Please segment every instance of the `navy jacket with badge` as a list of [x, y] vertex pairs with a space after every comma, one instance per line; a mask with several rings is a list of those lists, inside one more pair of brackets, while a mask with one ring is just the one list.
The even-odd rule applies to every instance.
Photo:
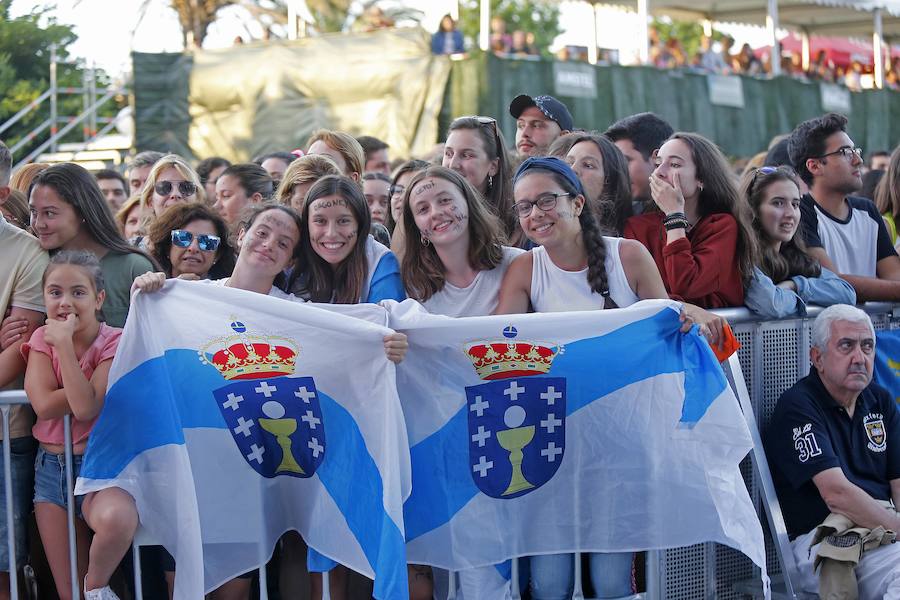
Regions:
[[809, 375], [784, 392], [778, 402], [765, 437], [765, 449], [790, 538], [809, 532], [823, 521], [830, 512], [812, 480], [813, 476], [829, 468], [839, 467], [850, 481], [878, 500], [891, 499], [890, 480], [900, 477], [900, 417], [887, 391], [872, 382], [858, 397], [852, 419], [842, 407], [834, 401], [823, 385], [817, 372], [813, 369]]

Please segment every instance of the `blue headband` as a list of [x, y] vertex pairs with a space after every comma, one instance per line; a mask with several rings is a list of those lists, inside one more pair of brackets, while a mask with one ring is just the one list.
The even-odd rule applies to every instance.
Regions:
[[541, 169], [553, 172], [561, 176], [575, 189], [578, 194], [585, 195], [582, 184], [577, 176], [570, 166], [564, 161], [556, 157], [530, 157], [521, 164], [515, 174], [513, 181], [514, 186], [519, 179], [533, 169]]

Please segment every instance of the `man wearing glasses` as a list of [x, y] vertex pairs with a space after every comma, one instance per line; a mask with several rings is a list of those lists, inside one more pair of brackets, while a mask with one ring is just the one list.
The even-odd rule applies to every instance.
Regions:
[[801, 200], [801, 222], [804, 238], [810, 253], [825, 267], [839, 274], [855, 287], [858, 301], [880, 300], [900, 301], [900, 259], [892, 245], [885, 224], [872, 201], [851, 195], [861, 189], [862, 150], [856, 147], [846, 131], [847, 118], [838, 114], [830, 113], [798, 124], [789, 138], [788, 151], [794, 168], [809, 188], [809, 193]]

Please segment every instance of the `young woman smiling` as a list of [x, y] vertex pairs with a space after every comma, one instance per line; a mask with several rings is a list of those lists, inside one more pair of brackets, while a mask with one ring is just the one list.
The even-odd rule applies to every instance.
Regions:
[[300, 255], [293, 270], [289, 289], [299, 297], [316, 302], [351, 304], [362, 302], [376, 303], [385, 299], [402, 300], [406, 297], [400, 276], [398, 263], [392, 252], [369, 235], [371, 224], [370, 212], [358, 183], [346, 176], [326, 176], [314, 184], [307, 194], [301, 217], [305, 230], [301, 240]]
[[781, 318], [792, 315], [806, 315], [806, 304], [830, 305], [839, 303], [856, 304], [855, 290], [850, 284], [819, 264], [806, 250], [801, 236], [796, 235], [800, 224], [800, 198], [799, 179], [790, 167], [762, 167], [745, 174], [741, 186], [741, 193], [753, 211], [753, 230], [756, 234], [758, 245], [758, 261], [745, 296], [745, 304], [752, 311], [766, 318]]

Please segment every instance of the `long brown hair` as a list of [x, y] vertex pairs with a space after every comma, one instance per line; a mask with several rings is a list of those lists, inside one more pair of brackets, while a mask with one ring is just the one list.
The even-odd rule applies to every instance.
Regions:
[[431, 166], [415, 175], [405, 190], [403, 202], [403, 223], [406, 239], [410, 241], [403, 256], [401, 272], [403, 282], [409, 296], [423, 302], [442, 290], [445, 284], [445, 268], [433, 245], [417, 243], [422, 234], [415, 222], [409, 199], [411, 190], [424, 179], [431, 177], [440, 178], [454, 185], [464, 196], [468, 209], [467, 227], [469, 235], [468, 262], [475, 269], [482, 271], [494, 269], [502, 262], [505, 239], [501, 222], [495, 214], [489, 210], [480, 194], [465, 178], [453, 170], [440, 166]]
[[688, 145], [695, 168], [697, 181], [702, 183], [697, 204], [698, 215], [702, 218], [713, 214], [722, 213], [729, 214], [735, 219], [738, 231], [736, 250], [739, 268], [744, 284], [747, 285], [752, 277], [756, 253], [756, 237], [752, 230], [749, 206], [741, 199], [736, 179], [726, 158], [719, 148], [711, 141], [697, 133], [675, 132], [668, 140], [678, 139]]
[[[347, 176], [328, 175], [318, 180], [309, 190], [302, 209], [301, 219], [304, 226], [301, 230], [300, 252], [288, 287], [294, 293], [315, 302], [346, 304], [358, 303], [368, 275], [369, 266], [366, 254], [366, 245], [371, 225], [371, 218], [368, 207], [359, 184]], [[308, 230], [310, 206], [316, 199], [331, 195], [338, 195], [345, 200], [353, 213], [358, 226], [357, 237], [350, 254], [334, 268], [314, 251]]]
[[499, 218], [504, 228], [506, 236], [514, 246], [522, 246], [525, 241], [525, 237], [512, 210], [512, 178], [513, 170], [509, 163], [507, 146], [497, 122], [490, 117], [470, 116], [456, 118], [449, 126], [448, 134], [456, 130], [464, 129], [476, 131], [486, 154], [490, 160], [498, 160], [497, 174], [492, 177], [488, 184], [485, 199], [490, 207]]
[[896, 219], [900, 218], [900, 146], [892, 152], [888, 166], [883, 176], [879, 182], [875, 190], [875, 203], [880, 214], [890, 214]]
[[213, 224], [216, 234], [221, 240], [216, 252], [215, 260], [208, 273], [210, 280], [231, 276], [235, 263], [234, 250], [229, 242], [227, 225], [220, 215], [208, 205], [198, 202], [182, 203], [171, 206], [165, 210], [153, 224], [147, 234], [147, 238], [151, 254], [162, 267], [167, 276], [172, 277], [172, 264], [170, 258], [170, 251], [172, 246], [171, 231], [183, 228], [196, 221], [207, 221]]
[[818, 261], [808, 254], [800, 232], [798, 218], [798, 229], [791, 240], [780, 245], [778, 252], [768, 243], [769, 237], [763, 229], [759, 219], [759, 210], [769, 186], [780, 181], [790, 181], [800, 189], [800, 181], [794, 170], [787, 166], [763, 167], [746, 172], [741, 181], [741, 194], [753, 212], [752, 227], [758, 241], [756, 249], [758, 258], [757, 266], [777, 284], [793, 276], [818, 277], [822, 273]]

